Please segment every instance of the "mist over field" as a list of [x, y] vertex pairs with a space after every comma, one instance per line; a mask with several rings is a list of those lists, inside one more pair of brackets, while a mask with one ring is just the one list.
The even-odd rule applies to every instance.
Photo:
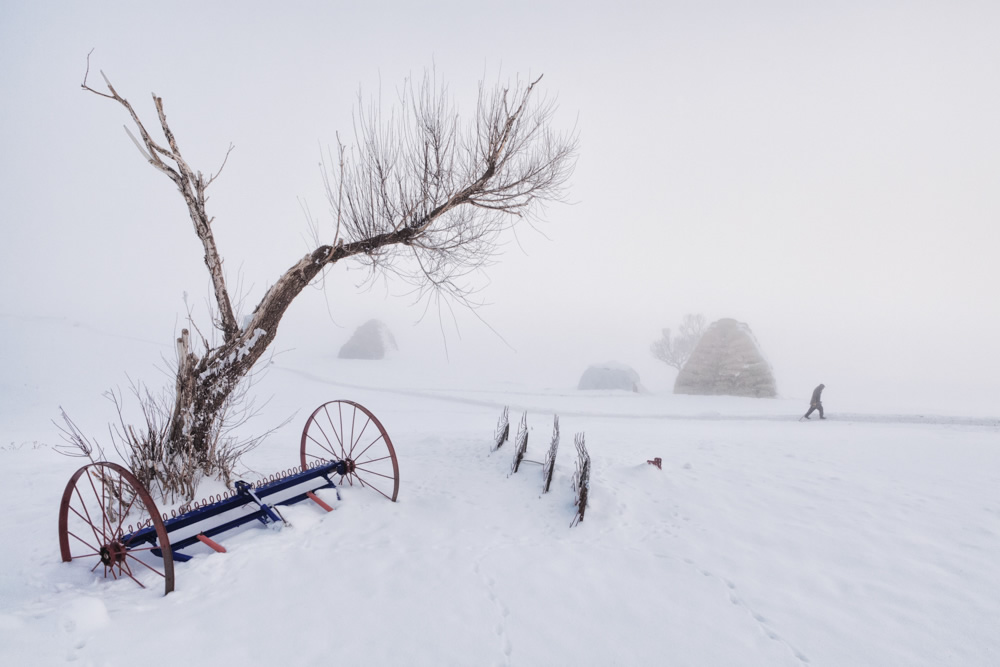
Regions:
[[[285, 642], [251, 635], [238, 616], [268, 596], [283, 634], [327, 632], [330, 562], [371, 575], [342, 585], [338, 620], [353, 635], [337, 652], [350, 664], [746, 664], [775, 665], [996, 664], [1000, 542], [996, 434], [1000, 407], [1000, 225], [1000, 78], [1000, 5], [993, 2], [624, 2], [613, 7], [555, 2], [476, 3], [176, 2], [165, 5], [59, 2], [0, 5], [0, 503], [9, 508], [12, 536], [0, 560], [0, 658], [105, 665], [145, 649], [142, 633], [152, 627], [187, 633], [190, 650], [209, 659], [284, 659]], [[465, 118], [474, 112], [479, 86], [532, 81], [556, 107], [552, 128], [579, 137], [579, 152], [565, 198], [503, 236], [496, 263], [468, 279], [479, 308], [417, 298], [408, 285], [347, 260], [329, 269], [287, 310], [253, 393], [266, 407], [243, 431], [261, 433], [291, 419], [245, 462], [262, 475], [295, 465], [303, 417], [327, 399], [359, 399], [382, 418], [400, 450], [401, 502], [386, 507], [350, 492], [326, 518], [295, 508], [295, 530], [239, 533], [230, 554], [198, 553], [173, 594], [164, 599], [58, 561], [54, 509], [78, 461], [58, 455], [62, 407], [85, 433], [107, 445], [116, 410], [103, 394], [139, 381], [154, 392], [174, 388], [175, 340], [191, 318], [209, 338], [212, 288], [187, 209], [173, 184], [146, 162], [122, 127], [131, 121], [120, 106], [80, 88], [103, 85], [102, 71], [151, 128], [157, 124], [151, 93], [159, 96], [187, 161], [213, 181], [207, 207], [240, 320], [292, 264], [334, 237], [335, 224], [323, 183], [338, 142], [354, 147], [358, 105], [389, 110], [408, 79], [432, 73]], [[774, 372], [777, 398], [674, 395], [676, 370], [652, 356], [649, 345], [691, 313], [746, 323]], [[558, 413], [565, 432], [552, 496], [487, 448], [502, 407], [531, 424], [531, 455], [539, 457]], [[573, 434], [586, 431], [595, 469], [592, 516], [572, 530]], [[340, 360], [336, 354], [360, 325], [382, 320], [399, 347], [384, 361]], [[587, 366], [610, 362], [637, 370], [644, 393], [575, 390]], [[821, 382], [828, 422], [797, 422]], [[304, 649], [303, 664], [319, 664], [334, 651], [323, 642]]]
[[[885, 3], [809, 7], [787, 3], [627, 4], [613, 11], [540, 2], [499, 12], [475, 5], [387, 6], [387, 12], [306, 2], [285, 8], [214, 3], [208, 8], [182, 2], [160, 13], [114, 3], [84, 8], [68, 2], [52, 13], [18, 2], [2, 9], [3, 182], [2, 312], [11, 315], [63, 316], [169, 346], [189, 307], [202, 313], [209, 293], [201, 252], [174, 186], [145, 163], [123, 131], [123, 109], [80, 89], [91, 48], [91, 81], [103, 70], [149, 120], [155, 119], [148, 93], [160, 95], [189, 162], [206, 173], [218, 171], [230, 142], [236, 147], [210, 193], [209, 210], [231, 282], [241, 281], [248, 312], [278, 275], [311, 248], [304, 207], [333, 235], [318, 162], [339, 137], [350, 144], [357, 98], [393, 100], [404, 79], [433, 67], [465, 113], [471, 112], [477, 81], [544, 76], [541, 91], [558, 101], [557, 129], [580, 132], [581, 150], [567, 200], [547, 210], [537, 232], [522, 226], [480, 284], [486, 306], [478, 312], [504, 342], [468, 312], [413, 306], [402, 285], [380, 282], [359, 294], [363, 271], [342, 265], [326, 276], [325, 289], [294, 305], [276, 345], [340, 344], [371, 316], [391, 323], [404, 351], [446, 360], [443, 328], [452, 365], [520, 366], [569, 385], [589, 363], [616, 360], [635, 366], [649, 386], [670, 388], [674, 376], [648, 356], [649, 343], [691, 311], [748, 322], [774, 367], [780, 395], [803, 398], [822, 381], [832, 401], [892, 394], [927, 409], [996, 405], [1000, 315], [989, 286], [997, 284], [996, 118], [1000, 97], [992, 68], [998, 49], [992, 34], [1000, 11], [990, 3], [963, 2], [948, 8]], [[180, 50], [148, 45], [149, 31], [183, 40]], [[44, 356], [47, 351], [4, 348], [4, 360]]]

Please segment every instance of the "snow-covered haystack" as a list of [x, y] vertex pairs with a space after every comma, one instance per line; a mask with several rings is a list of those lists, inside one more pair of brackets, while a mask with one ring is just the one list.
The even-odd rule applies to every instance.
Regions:
[[726, 317], [713, 323], [704, 334], [675, 381], [674, 394], [723, 395], [772, 398], [776, 396], [776, 384], [770, 365], [764, 357], [756, 340], [747, 324]]
[[363, 359], [374, 360], [383, 359], [388, 351], [394, 351], [398, 349], [396, 342], [392, 334], [384, 323], [376, 319], [372, 319], [360, 326], [353, 335], [340, 349], [338, 357], [345, 359]]
[[641, 387], [638, 374], [632, 367], [616, 362], [607, 362], [607, 363], [591, 365], [583, 374], [578, 384], [578, 390], [623, 390], [635, 392], [639, 392]]

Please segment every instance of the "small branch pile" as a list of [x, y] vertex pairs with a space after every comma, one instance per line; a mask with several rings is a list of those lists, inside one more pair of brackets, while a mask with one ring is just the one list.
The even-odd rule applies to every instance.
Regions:
[[[105, 459], [103, 448], [96, 442], [88, 439], [61, 407], [61, 416], [65, 426], [53, 422], [60, 431], [65, 444], [56, 446], [57, 452], [70, 457], [88, 459], [92, 465]], [[108, 475], [105, 468], [99, 466], [91, 469], [94, 475], [101, 483], [104, 507], [110, 520], [119, 520], [116, 509], [131, 506], [135, 503], [142, 506], [141, 500], [136, 495], [133, 487], [120, 484], [120, 478], [116, 479]], [[96, 450], [97, 458], [93, 457]]]
[[528, 431], [526, 423], [527, 412], [525, 412], [522, 417], [515, 440], [515, 447], [511, 475], [517, 472], [526, 452], [528, 440]]
[[559, 422], [558, 415], [554, 415], [554, 422], [552, 439], [543, 464], [543, 481], [542, 494], [549, 492], [554, 472], [554, 467], [560, 439]]
[[491, 449], [491, 452], [496, 451], [509, 439], [509, 406], [505, 406], [499, 419], [494, 435], [494, 445]]
[[573, 488], [576, 493], [575, 504], [577, 508], [577, 513], [570, 525], [571, 527], [583, 521], [588, 501], [590, 469], [590, 457], [585, 445], [584, 433], [577, 433], [575, 437], [575, 445], [578, 456], [573, 482]]

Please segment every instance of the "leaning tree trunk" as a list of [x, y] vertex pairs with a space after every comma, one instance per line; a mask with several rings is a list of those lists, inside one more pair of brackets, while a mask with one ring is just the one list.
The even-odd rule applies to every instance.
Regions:
[[171, 449], [192, 453], [205, 473], [215, 473], [215, 448], [224, 406], [274, 340], [282, 316], [295, 298], [335, 256], [344, 252], [341, 245], [335, 254], [329, 246], [324, 246], [301, 260], [288, 270], [267, 293], [244, 329], [238, 330], [221, 345], [209, 349], [200, 357], [192, 350], [189, 331], [185, 328], [177, 341], [176, 401], [171, 415], [168, 433]]

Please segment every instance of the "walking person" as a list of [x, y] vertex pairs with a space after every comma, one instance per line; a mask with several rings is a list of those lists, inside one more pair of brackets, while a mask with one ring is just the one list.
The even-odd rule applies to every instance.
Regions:
[[821, 395], [825, 385], [820, 383], [814, 390], [810, 403], [809, 410], [805, 413], [804, 418], [809, 419], [814, 410], [818, 410], [821, 419], [825, 419], [823, 407], [821, 400]]

